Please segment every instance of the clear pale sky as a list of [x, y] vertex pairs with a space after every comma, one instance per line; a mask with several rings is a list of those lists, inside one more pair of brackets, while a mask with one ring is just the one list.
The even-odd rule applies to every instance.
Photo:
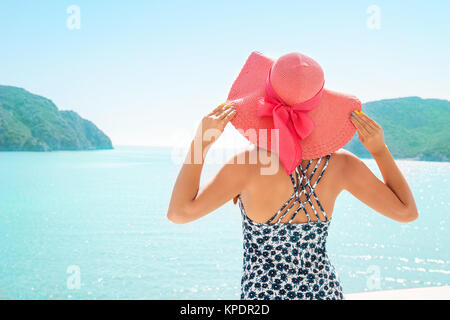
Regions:
[[[174, 138], [173, 132], [192, 132], [201, 117], [225, 99], [232, 83], [251, 51], [258, 51], [273, 57], [294, 51], [305, 53], [319, 62], [324, 68], [327, 88], [354, 94], [364, 101], [406, 96], [414, 96], [450, 99], [449, 83], [450, 69], [450, 1], [402, 1], [398, 0], [382, 1], [262, 1], [169, 1], [45, 1], [1, 0], [0, 5], [0, 84], [18, 86], [53, 100], [60, 109], [71, 109], [95, 123], [112, 138], [114, 145], [162, 145], [172, 143]], [[80, 29], [69, 29], [67, 8], [72, 5], [80, 7]], [[379, 19], [368, 8], [375, 4]]]

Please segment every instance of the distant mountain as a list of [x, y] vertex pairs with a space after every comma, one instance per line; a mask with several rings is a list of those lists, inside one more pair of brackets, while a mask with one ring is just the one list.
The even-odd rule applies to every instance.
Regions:
[[[391, 152], [395, 158], [408, 158], [416, 160], [439, 161], [450, 161], [450, 101], [435, 99], [424, 99], [417, 97], [407, 97], [403, 98], [389, 99], [365, 103], [362, 107], [363, 112], [364, 112], [382, 126], [386, 142]], [[363, 158], [371, 156], [360, 142], [357, 133], [355, 135], [344, 148]]]
[[[0, 151], [37, 151], [113, 149], [111, 140], [91, 122], [82, 118], [76, 113], [72, 111], [59, 111], [55, 104], [49, 99], [30, 93], [24, 89], [8, 86], [0, 86]], [[382, 126], [386, 142], [395, 158], [406, 158], [418, 160], [439, 161], [450, 161], [450, 101], [435, 99], [424, 99], [417, 97], [408, 97], [376, 101], [363, 104], [362, 110]], [[363, 158], [371, 157], [358, 138], [358, 134], [355, 135], [344, 148]]]
[[90, 121], [82, 118], [76, 113], [72, 111], [59, 111], [55, 104], [51, 100], [31, 93], [23, 89], [10, 86], [0, 86], [0, 151], [43, 151], [66, 150], [80, 150], [113, 149], [112, 144], [110, 139]]

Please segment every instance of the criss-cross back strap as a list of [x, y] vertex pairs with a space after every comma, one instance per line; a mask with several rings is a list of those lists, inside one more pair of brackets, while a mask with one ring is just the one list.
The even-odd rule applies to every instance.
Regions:
[[[306, 210], [306, 204], [309, 204], [312, 208], [315, 215], [318, 221], [322, 221], [321, 220], [311, 200], [311, 196], [313, 196], [320, 208], [326, 221], [328, 221], [328, 218], [315, 192], [315, 188], [323, 175], [328, 165], [331, 155], [327, 155], [325, 163], [316, 181], [311, 186], [311, 181], [317, 169], [323, 158], [324, 157], [318, 159], [311, 173], [308, 178], [307, 172], [313, 160], [309, 160], [307, 165], [304, 170], [300, 164], [295, 170], [295, 173], [297, 178], [296, 182], [292, 173], [290, 176], [294, 187], [294, 191], [291, 197], [285, 203], [278, 212], [267, 221], [268, 225], [276, 219], [276, 223], [281, 223], [281, 221], [290, 211], [297, 201], [299, 203], [299, 207], [295, 210], [288, 223], [291, 223], [299, 211], [303, 210], [309, 222], [312, 220]], [[303, 193], [305, 194], [306, 200], [302, 201], [300, 198]], [[287, 210], [277, 219], [276, 218], [285, 209]], [[304, 179], [306, 183], [302, 183]], [[309, 193], [307, 189], [307, 188], [309, 188]], [[302, 174], [298, 171], [300, 170]]]
[[281, 212], [285, 209], [287, 210], [286, 211], [283, 215], [283, 216], [287, 214], [288, 213], [295, 203], [296, 202], [292, 202], [292, 204], [286, 209], [286, 208], [289, 204], [294, 198], [297, 194], [298, 187], [292, 174], [290, 176], [292, 184], [294, 185], [294, 192], [291, 196], [280, 209], [281, 210], [278, 210], [276, 214], [269, 219], [266, 223], [270, 224], [279, 214]]
[[[318, 160], [314, 169], [309, 179], [305, 179], [305, 185], [301, 188], [306, 192], [306, 187], [309, 187], [309, 192], [306, 197], [306, 201], [302, 202], [299, 197], [298, 199], [301, 204], [301, 206], [305, 213], [307, 217], [309, 222], [311, 221], [310, 217], [307, 213], [305, 207], [306, 203], [309, 203], [318, 221], [320, 221], [320, 217], [316, 210], [316, 209], [311, 200], [311, 195], [313, 196], [317, 203], [326, 221], [328, 221], [328, 218], [315, 192], [315, 187], [319, 182], [323, 175], [329, 163], [330, 155], [327, 155], [325, 163], [318, 177], [311, 187], [311, 179], [316, 171], [318, 166], [322, 159], [322, 157]], [[299, 167], [302, 172], [304, 177], [308, 176], [307, 175], [307, 167], [303, 170], [300, 163]], [[296, 212], [292, 217], [289, 222], [290, 222], [294, 219]], [[297, 170], [297, 174], [299, 174], [298, 172]]]

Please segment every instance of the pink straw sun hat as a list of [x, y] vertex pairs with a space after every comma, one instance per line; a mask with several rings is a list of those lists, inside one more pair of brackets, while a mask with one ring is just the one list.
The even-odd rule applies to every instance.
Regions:
[[262, 148], [276, 152], [287, 173], [291, 174], [300, 163], [302, 159], [315, 159], [332, 153], [344, 146], [355, 134], [356, 129], [350, 119], [351, 111], [356, 110], [361, 110], [361, 103], [356, 97], [342, 93], [334, 92], [324, 88], [324, 74], [322, 69], [316, 61], [309, 57], [300, 53], [290, 53], [282, 56], [276, 60], [267, 57], [258, 52], [253, 52], [248, 58], [238, 77], [234, 82], [228, 96], [226, 103], [232, 104], [237, 112], [231, 122], [250, 142]]

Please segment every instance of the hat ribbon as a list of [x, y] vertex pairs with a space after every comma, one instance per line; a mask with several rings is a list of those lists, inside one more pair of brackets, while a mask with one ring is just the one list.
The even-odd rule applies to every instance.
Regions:
[[321, 99], [323, 91], [323, 83], [320, 90], [311, 98], [303, 102], [292, 105], [286, 104], [277, 94], [274, 90], [270, 82], [270, 78], [271, 70], [266, 80], [265, 93], [265, 97], [259, 101], [256, 114], [260, 117], [273, 117], [274, 128], [279, 130], [278, 150], [276, 150], [281, 161], [288, 175], [292, 173], [302, 160], [302, 148], [300, 142], [310, 135], [314, 127], [314, 121], [307, 113], [317, 107]]

